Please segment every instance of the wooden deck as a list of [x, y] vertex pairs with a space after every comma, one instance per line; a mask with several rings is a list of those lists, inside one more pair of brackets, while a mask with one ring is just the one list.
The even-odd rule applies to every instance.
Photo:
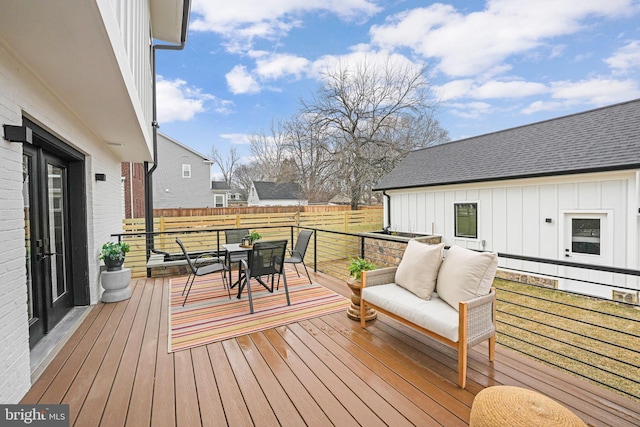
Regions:
[[[199, 426], [220, 425], [243, 426], [300, 425], [321, 426], [434, 425], [467, 426], [474, 395], [487, 386], [503, 384], [521, 386], [539, 391], [568, 407], [590, 425], [640, 426], [640, 404], [535, 362], [498, 346], [494, 364], [488, 362], [486, 348], [478, 346], [470, 350], [467, 389], [457, 387], [457, 364], [455, 351], [382, 317], [363, 330], [343, 312], [176, 353], [167, 353], [168, 313], [167, 302], [168, 278], [133, 280], [133, 298], [117, 303], [96, 305], [25, 396], [22, 403], [70, 404], [71, 426]], [[349, 290], [341, 281], [317, 273], [314, 280], [345, 295]]]

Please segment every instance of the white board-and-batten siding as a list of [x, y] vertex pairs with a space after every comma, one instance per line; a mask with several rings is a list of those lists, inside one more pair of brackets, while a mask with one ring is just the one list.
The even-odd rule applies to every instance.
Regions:
[[[387, 191], [391, 201], [385, 200], [385, 209], [390, 209], [391, 230], [443, 235], [444, 243], [475, 249], [553, 259], [564, 259], [564, 236], [563, 221], [565, 213], [606, 213], [610, 222], [608, 230], [611, 234], [612, 247], [608, 248], [612, 266], [636, 269], [640, 265], [637, 245], [639, 240], [638, 221], [639, 216], [638, 175], [637, 171], [614, 171], [596, 173], [428, 187]], [[478, 237], [474, 239], [454, 237], [454, 204], [462, 202], [477, 203], [478, 227]], [[501, 259], [502, 267], [522, 269], [541, 273], [556, 274], [557, 268], [549, 265], [538, 266], [528, 262]]]

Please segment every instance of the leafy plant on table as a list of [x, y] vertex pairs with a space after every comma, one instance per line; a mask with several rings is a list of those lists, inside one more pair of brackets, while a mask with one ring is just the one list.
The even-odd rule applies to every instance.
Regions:
[[108, 242], [103, 245], [99, 257], [100, 261], [108, 258], [112, 260], [124, 260], [125, 254], [129, 252], [130, 248], [129, 244], [125, 242]]
[[361, 275], [362, 271], [373, 270], [377, 268], [374, 264], [362, 258], [358, 257], [356, 258], [350, 258], [350, 264], [348, 268], [351, 277], [358, 281], [361, 279]]
[[262, 236], [259, 232], [254, 230], [248, 236], [250, 240], [252, 243], [262, 238]]

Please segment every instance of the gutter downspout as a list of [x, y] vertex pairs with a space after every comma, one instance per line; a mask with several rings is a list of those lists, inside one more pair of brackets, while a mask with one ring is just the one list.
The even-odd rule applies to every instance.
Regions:
[[[189, 18], [190, 14], [191, 0], [184, 0], [183, 7], [181, 43], [178, 45], [152, 45], [152, 114], [153, 140], [153, 166], [149, 169], [149, 162], [144, 162], [145, 176], [145, 218], [146, 246], [146, 259], [148, 259], [152, 250], [154, 249], [154, 238], [152, 234], [154, 230], [153, 195], [153, 187], [152, 176], [158, 164], [157, 141], [157, 134], [159, 126], [157, 119], [157, 101], [156, 50], [183, 50], [185, 46], [187, 38]], [[151, 270], [147, 268], [147, 277], [151, 277]]]
[[383, 196], [387, 198], [387, 222], [386, 227], [382, 227], [388, 229], [391, 227], [391, 196], [386, 193], [386, 190], [382, 190], [382, 192]]

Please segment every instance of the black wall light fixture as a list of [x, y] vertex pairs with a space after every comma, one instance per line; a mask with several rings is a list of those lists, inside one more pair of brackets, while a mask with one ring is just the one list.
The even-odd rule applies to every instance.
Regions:
[[4, 131], [4, 138], [9, 141], [12, 142], [26, 143], [33, 144], [32, 134], [32, 130], [26, 126], [22, 126], [8, 125], [3, 125]]
[[95, 180], [98, 181], [106, 181], [106, 174], [102, 173], [96, 173], [95, 176]]

